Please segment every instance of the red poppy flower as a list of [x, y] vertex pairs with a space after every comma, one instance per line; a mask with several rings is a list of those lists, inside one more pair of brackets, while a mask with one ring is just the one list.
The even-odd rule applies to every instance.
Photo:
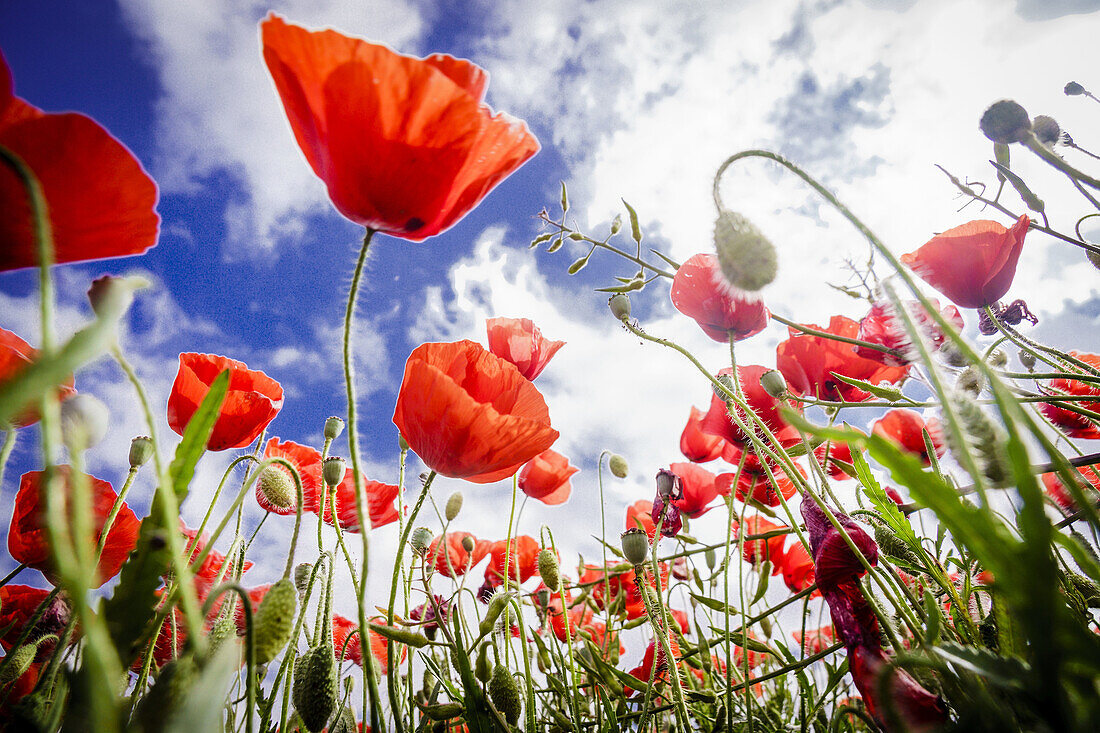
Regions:
[[776, 576], [780, 571], [780, 563], [784, 554], [784, 547], [787, 538], [787, 534], [779, 534], [773, 537], [757, 539], [749, 539], [749, 537], [766, 534], [774, 531], [788, 529], [785, 525], [776, 524], [758, 515], [752, 515], [744, 518], [743, 530], [746, 538], [744, 542], [743, 553], [744, 560], [754, 566], [758, 566], [766, 560], [770, 560], [772, 564], [771, 574]]
[[[37, 177], [47, 204], [53, 236], [55, 262], [61, 263], [141, 254], [155, 245], [160, 220], [155, 211], [158, 195], [156, 185], [129, 150], [91, 118], [75, 113], [48, 114], [14, 96], [11, 71], [0, 53], [0, 144], [20, 157]], [[9, 166], [0, 165], [0, 206], [6, 214], [0, 219], [0, 272], [38, 265], [31, 209], [25, 187]]]
[[[221, 582], [232, 581], [234, 577], [233, 562], [228, 560], [225, 555], [212, 548], [199, 567], [194, 570], [194, 581], [200, 595], [204, 595]], [[186, 538], [185, 555], [190, 565], [207, 546], [209, 539], [205, 534], [200, 537], [197, 531], [184, 526], [181, 519], [180, 524], [181, 534]], [[242, 572], [246, 572], [252, 567], [253, 563], [246, 560], [243, 565]]]
[[[1054, 472], [1042, 474], [1042, 480], [1049, 494], [1059, 506], [1068, 511], [1074, 511], [1078, 508], [1072, 495], [1062, 482], [1059, 476]], [[1100, 470], [1095, 466], [1088, 466], [1077, 469], [1082, 478], [1079, 484], [1087, 497], [1091, 494], [1095, 498], [1100, 490]]]
[[[777, 346], [777, 365], [792, 390], [801, 395], [810, 395], [824, 400], [856, 402], [870, 399], [872, 395], [837, 379], [834, 374], [878, 384], [885, 382], [896, 385], [903, 381], [907, 373], [907, 367], [888, 366], [878, 361], [857, 355], [853, 346], [847, 343], [803, 333], [789, 327], [789, 338]], [[838, 315], [831, 318], [828, 328], [813, 325], [813, 329], [848, 338], [856, 338], [860, 325], [854, 320]]]
[[683, 489], [683, 498], [672, 500], [673, 505], [682, 513], [692, 518], [697, 518], [713, 508], [712, 503], [719, 495], [718, 476], [692, 463], [672, 463], [669, 467], [672, 472], [681, 478]]
[[627, 507], [626, 516], [625, 529], [641, 528], [646, 531], [648, 537], [652, 540], [656, 530], [652, 517], [653, 502], [646, 500], [640, 500]]
[[[852, 465], [853, 461], [850, 444], [841, 441], [834, 442], [830, 441], [819, 445], [814, 451], [815, 456], [822, 466], [826, 468], [830, 477], [836, 480], [845, 480], [852, 478], [837, 464], [836, 460]], [[863, 431], [852, 429], [862, 435]]]
[[[38, 358], [38, 351], [14, 333], [0, 328], [0, 387], [15, 377]], [[26, 427], [37, 422], [40, 418], [36, 407], [29, 405], [13, 418], [12, 426], [16, 428]], [[59, 387], [59, 398], [64, 400], [76, 393], [72, 375]]]
[[1028, 216], [1024, 214], [1008, 229], [995, 221], [977, 220], [948, 230], [934, 237], [916, 251], [901, 256], [900, 260], [924, 280], [958, 306], [966, 308], [978, 308], [996, 303], [1006, 294], [1013, 280], [1017, 264], [1030, 223]]
[[529, 319], [491, 318], [486, 321], [489, 351], [515, 365], [522, 375], [529, 380], [534, 380], [543, 370], [559, 349], [565, 345], [565, 341], [555, 341], [544, 338], [537, 326]]
[[[332, 614], [332, 624], [334, 648], [334, 654], [338, 659], [343, 650], [343, 660], [348, 660], [362, 667], [363, 663], [362, 650], [358, 633], [359, 627], [357, 623], [338, 614]], [[381, 674], [387, 674], [388, 670], [387, 639], [371, 629], [369, 633], [369, 645]], [[407, 656], [407, 646], [395, 643], [398, 649], [399, 660], [403, 662]], [[379, 616], [369, 619], [371, 623], [385, 625], [385, 617]]]
[[[1081, 439], [1100, 439], [1100, 429], [1094, 421], [1083, 415], [1064, 409], [1065, 403], [1044, 403], [1039, 406], [1043, 414], [1070, 437]], [[1049, 387], [1058, 394], [1087, 397], [1100, 397], [1100, 385], [1069, 379], [1054, 379], [1049, 382]], [[1070, 355], [1094, 367], [1100, 368], [1100, 355], [1070, 351]], [[1086, 402], [1069, 402], [1075, 406], [1095, 411], [1100, 410], [1100, 402]]]
[[702, 428], [702, 420], [706, 414], [692, 405], [688, 420], [680, 438], [680, 451], [689, 461], [703, 463], [711, 461], [721, 456], [725, 441], [721, 437], [704, 432]]
[[[728, 495], [735, 478], [737, 478], [735, 498], [741, 501], [746, 501], [748, 497], [761, 504], [770, 507], [779, 506], [781, 502], [779, 497], [781, 494], [784, 500], [791, 498], [797, 490], [795, 485], [785, 472], [776, 467], [771, 467], [771, 479], [763, 465], [757, 462], [750, 468], [748, 462], [742, 469], [739, 476], [735, 473], [720, 474], [718, 478], [721, 494]], [[803, 478], [807, 478], [804, 469], [795, 464]]]
[[283, 391], [281, 385], [261, 371], [251, 370], [241, 362], [218, 355], [183, 353], [179, 355], [180, 366], [169, 397], [167, 414], [169, 426], [177, 433], [181, 435], [208, 392], [211, 383], [224, 371], [230, 370], [229, 389], [207, 445], [208, 450], [216, 451], [249, 446], [276, 416], [283, 403]]
[[[45, 471], [33, 471], [23, 474], [15, 499], [13, 513], [8, 536], [8, 548], [13, 559], [41, 571], [54, 582], [52, 563], [45, 520]], [[97, 565], [94, 584], [97, 588], [116, 575], [136, 545], [140, 522], [132, 510], [123, 502], [111, 526]], [[92, 537], [93, 547], [98, 543], [108, 515], [118, 496], [109, 483], [89, 475], [83, 475], [88, 484], [92, 514]], [[68, 498], [72, 473], [70, 466], [58, 466], [58, 488]]]
[[[868, 315], [859, 321], [858, 340], [889, 347], [895, 353], [889, 354], [863, 346], [856, 346], [856, 355], [892, 366], [908, 366], [911, 361], [912, 344], [904, 325], [897, 317], [892, 306], [887, 303], [874, 303]], [[918, 302], [911, 301], [905, 304], [917, 324], [923, 332], [933, 349], [938, 349], [944, 342], [946, 336]], [[964, 322], [957, 308], [949, 305], [940, 310], [941, 315], [959, 331], [964, 327]], [[933, 306], [939, 310], [938, 300], [931, 299]]]
[[805, 656], [810, 656], [821, 652], [833, 645], [836, 641], [835, 632], [832, 624], [815, 629], [809, 629], [804, 634], [800, 631], [792, 631], [792, 636], [795, 641], [802, 649]]
[[571, 476], [580, 470], [571, 465], [566, 457], [549, 449], [532, 458], [520, 471], [518, 478], [518, 486], [526, 495], [548, 505], [558, 505], [564, 503], [571, 494]]
[[[454, 578], [464, 575], [467, 571], [478, 564], [489, 553], [492, 543], [487, 540], [478, 540], [469, 532], [448, 532], [444, 537], [434, 539], [428, 549], [426, 555], [430, 563], [434, 557], [434, 566], [437, 571]], [[467, 552], [462, 543], [467, 536], [474, 540], [474, 548], [472, 552]]]
[[502, 113], [495, 115], [481, 102], [489, 79], [485, 71], [468, 61], [438, 54], [422, 59], [398, 54], [387, 48], [329, 30], [311, 32], [272, 14], [261, 24], [263, 53], [296, 139], [313, 171], [325, 182], [332, 203], [347, 218], [366, 227], [418, 242], [452, 227], [494, 187], [538, 151], [538, 143], [523, 123]]
[[[0, 644], [6, 652], [10, 652], [22, 636], [24, 629], [50, 594], [50, 590], [21, 585], [8, 584], [0, 588]], [[71, 618], [71, 611], [67, 602], [62, 596], [58, 594], [43, 611], [36, 622], [33, 630], [27, 638], [32, 642], [46, 635], [53, 635], [60, 637]], [[44, 662], [53, 654], [54, 644], [44, 643], [39, 645], [35, 660]]]
[[511, 539], [510, 543], [503, 540], [493, 542], [489, 549], [490, 560], [485, 572], [485, 581], [494, 587], [501, 584], [504, 577], [506, 553], [508, 554], [508, 575], [521, 584], [537, 574], [537, 556], [540, 550], [538, 543], [531, 536], [522, 535]]
[[[879, 647], [856, 646], [849, 650], [849, 665], [853, 680], [863, 697], [868, 711], [880, 724], [889, 719], [878, 714], [884, 704], [889, 705], [905, 730], [923, 733], [940, 730], [948, 720], [946, 705], [940, 697], [926, 689], [904, 669], [889, 664], [885, 654]], [[882, 701], [880, 691], [885, 688], [890, 697], [889, 702]], [[883, 685], [878, 681], [882, 674], [892, 678]]]
[[793, 592], [799, 592], [811, 586], [815, 581], [815, 568], [813, 559], [801, 543], [795, 542], [785, 552], [778, 564], [779, 568], [782, 573], [785, 584]]
[[[340, 525], [342, 531], [357, 533], [362, 532], [362, 525], [356, 511], [354, 473], [350, 467], [345, 470], [345, 476], [341, 483], [335, 487], [335, 498], [330, 497], [325, 506], [323, 521], [335, 527], [332, 508], [334, 500]], [[376, 528], [397, 521], [398, 513], [395, 501], [399, 492], [399, 487], [367, 479], [364, 479], [365, 490], [371, 527]], [[312, 511], [316, 512], [319, 507], [314, 507]]]
[[739, 292], [735, 294], [725, 282], [720, 270], [716, 255], [701, 253], [691, 257], [679, 267], [673, 280], [670, 293], [672, 302], [678, 311], [694, 320], [710, 338], [726, 344], [732, 337], [735, 342], [759, 333], [768, 323], [769, 314], [762, 300], [749, 297]]
[[[669, 678], [669, 669], [670, 661], [666, 659], [662, 645], [655, 640], [648, 645], [640, 665], [629, 672], [629, 674], [641, 681], [647, 683], [651, 681], [651, 677], [654, 673], [654, 661], [656, 657], [656, 674], [653, 681], [655, 685], [663, 682], [667, 682]], [[674, 662], [680, 665], [684, 664], [679, 659], [681, 651], [674, 634], [669, 633], [668, 638], [669, 646]], [[628, 698], [635, 692], [627, 686], [623, 687]]]
[[478, 483], [490, 483], [512, 475], [525, 463], [551, 446], [560, 434], [550, 426], [549, 414], [543, 396], [513, 365], [469, 340], [450, 343], [427, 343], [416, 348], [408, 358], [394, 414], [393, 421], [411, 448], [425, 464], [442, 475]]
[[912, 410], [899, 408], [890, 410], [872, 426], [872, 434], [886, 438], [912, 454], [919, 456], [925, 465], [930, 465], [930, 457], [927, 451], [923, 433], [927, 429], [937, 456], [942, 456], [945, 452], [942, 431], [938, 421], [933, 418], [926, 422], [918, 413]]
[[[737, 375], [745, 401], [785, 448], [800, 441], [798, 431], [783, 420], [779, 410], [785, 402], [768, 394], [760, 384], [760, 378], [767, 370], [763, 365], [737, 366]], [[750, 444], [750, 439], [733, 421], [729, 414], [725, 400], [712, 393], [710, 408], [700, 424], [703, 432], [720, 437], [734, 446], [742, 447]], [[727, 448], [723, 446], [725, 460], [736, 464], [739, 453], [731, 456]], [[732, 376], [732, 370], [727, 368], [719, 371], [719, 375]], [[755, 426], [754, 422], [746, 416], [743, 420], [748, 426]], [[787, 402], [788, 406], [797, 410], [802, 409], [795, 403]]]
[[[295, 466], [301, 480], [304, 500], [303, 511], [317, 512], [319, 505], [319, 494], [322, 484], [322, 465], [321, 454], [312, 448], [289, 441], [281, 441], [276, 437], [271, 437], [265, 445], [264, 458], [283, 458]], [[256, 480], [255, 485], [256, 498], [260, 507], [271, 513], [282, 515], [291, 515], [296, 513], [296, 495], [289, 506], [285, 507], [276, 506], [268, 500], [261, 487], [261, 480]], [[285, 467], [278, 464], [272, 464], [267, 470], [284, 472], [293, 487], [293, 478]]]
[[[802, 502], [801, 511], [808, 532], [814, 560], [818, 585], [824, 591], [830, 591], [847, 582], [855, 580], [865, 572], [865, 567], [816, 502], [808, 499]], [[878, 550], [875, 543], [862, 527], [844, 513], [834, 510], [834, 516], [868, 563], [873, 566], [877, 563]]]

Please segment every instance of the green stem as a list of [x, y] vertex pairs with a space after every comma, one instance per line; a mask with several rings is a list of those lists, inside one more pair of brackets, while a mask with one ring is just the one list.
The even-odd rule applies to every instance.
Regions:
[[896, 357], [900, 356], [898, 351], [886, 346], [839, 335], [812, 328], [785, 318], [769, 311], [771, 318], [802, 333], [813, 336], [832, 340], [878, 351]]
[[0, 486], [3, 486], [3, 479], [6, 465], [14, 448], [18, 434], [18, 430], [14, 427], [9, 427], [6, 431], [2, 447], [0, 447]]

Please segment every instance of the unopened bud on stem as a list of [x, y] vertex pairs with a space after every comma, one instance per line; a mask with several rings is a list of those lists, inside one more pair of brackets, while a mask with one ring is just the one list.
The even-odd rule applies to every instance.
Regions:
[[616, 478], [625, 478], [628, 474], [628, 465], [626, 459], [620, 455], [614, 454], [610, 457], [608, 465], [611, 472]]
[[324, 437], [328, 440], [333, 440], [340, 436], [344, 429], [344, 422], [340, 417], [332, 416], [326, 419], [324, 427]]

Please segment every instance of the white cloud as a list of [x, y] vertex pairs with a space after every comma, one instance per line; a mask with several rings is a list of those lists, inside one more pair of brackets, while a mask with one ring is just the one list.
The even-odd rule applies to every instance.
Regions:
[[266, 4], [253, 2], [149, 3], [142, 0], [122, 0], [121, 7], [130, 26], [145, 42], [159, 75], [163, 94], [157, 103], [156, 136], [161, 145], [152, 170], [167, 193], [197, 191], [218, 173], [229, 173], [242, 185], [247, 200], [230, 204], [225, 215], [229, 240], [237, 246], [224, 251], [252, 252], [273, 250], [281, 238], [303, 233], [305, 216], [330, 210], [322, 187], [297, 147], [261, 56], [258, 24], [271, 8], [292, 22], [311, 27], [330, 26], [402, 49], [414, 42], [421, 27], [416, 10], [401, 3], [372, 3], [368, 6], [330, 0], [319, 2], [299, 0]]

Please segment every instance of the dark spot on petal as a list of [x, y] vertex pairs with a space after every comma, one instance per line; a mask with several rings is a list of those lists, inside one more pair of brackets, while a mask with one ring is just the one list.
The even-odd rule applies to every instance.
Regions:
[[413, 232], [425, 226], [425, 222], [421, 219], [417, 217], [412, 217], [407, 222], [404, 228], [405, 232]]

